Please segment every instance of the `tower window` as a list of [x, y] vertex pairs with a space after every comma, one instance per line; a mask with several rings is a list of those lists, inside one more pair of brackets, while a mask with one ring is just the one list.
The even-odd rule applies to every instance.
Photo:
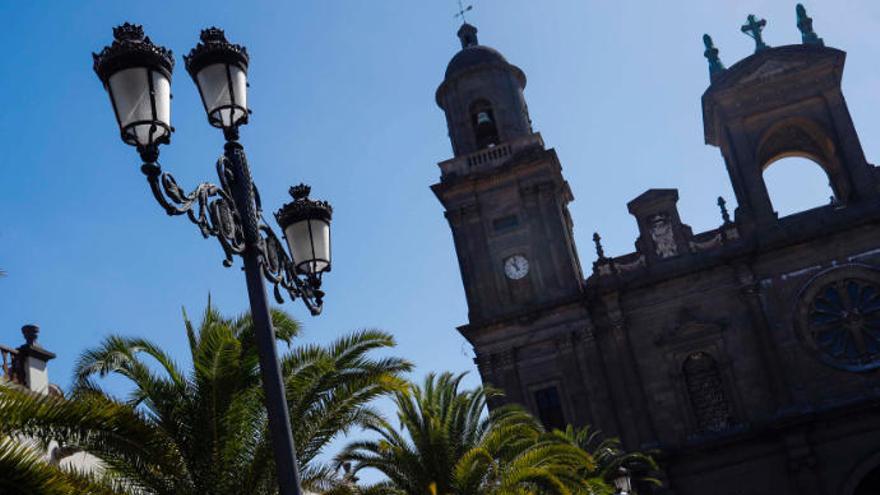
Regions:
[[496, 121], [492, 108], [489, 102], [485, 100], [477, 100], [471, 107], [471, 123], [474, 130], [477, 147], [481, 149], [491, 147], [499, 144], [499, 139]]
[[538, 416], [542, 423], [548, 430], [553, 429], [565, 429], [566, 423], [558, 390], [555, 386], [540, 389], [534, 392], [534, 398]]
[[492, 223], [495, 232], [503, 232], [511, 230], [515, 228], [519, 225], [519, 221], [516, 215], [510, 215], [494, 219]]

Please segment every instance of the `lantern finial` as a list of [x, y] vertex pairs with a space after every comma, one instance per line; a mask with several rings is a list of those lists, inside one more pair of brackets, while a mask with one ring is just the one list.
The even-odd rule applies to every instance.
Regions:
[[113, 35], [116, 41], [145, 41], [145, 34], [142, 25], [125, 22], [124, 24], [113, 28]]
[[200, 36], [200, 41], [207, 43], [226, 43], [228, 42], [225, 36], [225, 32], [221, 29], [215, 26], [213, 26], [208, 28], [201, 31]]
[[311, 187], [302, 183], [298, 185], [290, 187], [289, 192], [293, 199], [297, 201], [307, 199], [311, 191]]

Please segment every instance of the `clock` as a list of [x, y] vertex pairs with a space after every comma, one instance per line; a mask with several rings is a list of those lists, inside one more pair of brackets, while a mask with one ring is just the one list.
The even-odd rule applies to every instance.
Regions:
[[504, 260], [504, 272], [507, 277], [512, 280], [518, 280], [523, 278], [528, 274], [529, 268], [529, 261], [522, 255], [518, 254], [509, 257]]

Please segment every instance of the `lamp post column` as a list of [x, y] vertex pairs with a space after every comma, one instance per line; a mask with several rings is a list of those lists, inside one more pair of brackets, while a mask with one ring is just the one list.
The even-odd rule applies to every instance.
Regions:
[[240, 215], [246, 247], [242, 255], [250, 305], [258, 351], [270, 432], [276, 464], [280, 495], [301, 495], [300, 480], [283, 381], [277, 354], [275, 334], [260, 264], [261, 244], [252, 180], [243, 147], [236, 141], [228, 141], [225, 146], [224, 153], [233, 175], [231, 187], [236, 207]]
[[308, 199], [309, 187], [303, 184], [290, 189], [295, 201], [283, 206], [276, 215], [290, 249], [289, 256], [270, 227], [262, 222], [262, 214], [243, 148], [238, 141], [238, 128], [248, 122], [247, 93], [247, 70], [249, 58], [245, 47], [227, 42], [223, 30], [213, 27], [203, 30], [198, 45], [184, 58], [187, 69], [198, 88], [210, 124], [223, 130], [226, 141], [223, 156], [217, 165], [219, 185], [203, 182], [192, 192], [185, 192], [170, 173], [163, 171], [158, 163], [159, 145], [169, 143], [173, 128], [170, 124], [170, 85], [174, 62], [171, 51], [152, 42], [139, 25], [126, 23], [113, 29], [114, 42], [93, 55], [95, 70], [110, 97], [123, 142], [136, 147], [143, 161], [142, 170], [158, 203], [169, 216], [184, 215], [198, 227], [203, 237], [215, 237], [224, 250], [224, 266], [233, 266], [233, 255], [242, 256], [260, 366], [271, 441], [275, 459], [280, 495], [301, 495], [301, 489], [295, 447], [264, 279], [273, 284], [276, 301], [282, 303], [281, 289], [285, 290], [292, 300], [300, 298], [314, 316], [321, 312], [323, 293], [320, 289], [322, 273], [330, 271], [330, 222], [333, 208], [326, 202]]

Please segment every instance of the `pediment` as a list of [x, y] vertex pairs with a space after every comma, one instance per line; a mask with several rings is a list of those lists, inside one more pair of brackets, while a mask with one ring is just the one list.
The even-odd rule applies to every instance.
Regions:
[[791, 61], [771, 59], [763, 63], [755, 70], [749, 74], [741, 78], [739, 84], [748, 84], [768, 80], [785, 73], [794, 71], [807, 65], [804, 61]]
[[695, 316], [691, 310], [685, 309], [679, 315], [678, 322], [674, 325], [659, 332], [655, 337], [654, 343], [657, 345], [664, 345], [681, 343], [713, 338], [718, 336], [726, 328], [726, 321], [722, 320], [707, 320]]
[[841, 67], [845, 58], [845, 52], [832, 48], [810, 45], [789, 45], [765, 50], [745, 58], [724, 71], [706, 92], [710, 93], [730, 88], [770, 81], [784, 75], [806, 71], [826, 71]]
[[845, 61], [846, 53], [838, 49], [815, 45], [788, 45], [764, 50], [749, 56], [714, 76], [710, 85], [702, 96], [702, 101], [705, 143], [718, 146], [721, 140], [719, 130], [724, 113], [718, 109], [732, 109], [736, 112], [742, 112], [744, 105], [749, 107], [749, 111], [766, 112], [766, 105], [777, 105], [793, 87], [809, 86], [809, 91], [839, 90]]

